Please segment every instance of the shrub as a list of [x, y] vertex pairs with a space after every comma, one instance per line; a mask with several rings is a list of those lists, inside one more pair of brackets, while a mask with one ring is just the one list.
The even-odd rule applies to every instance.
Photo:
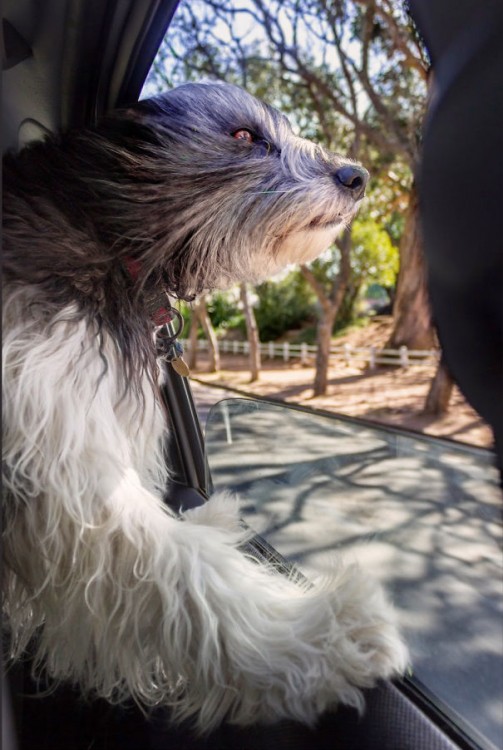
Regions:
[[255, 309], [255, 313], [261, 341], [269, 341], [277, 339], [287, 331], [300, 327], [305, 323], [315, 319], [315, 296], [311, 289], [299, 270], [294, 270], [278, 281], [268, 281], [260, 284], [256, 288], [258, 303]]

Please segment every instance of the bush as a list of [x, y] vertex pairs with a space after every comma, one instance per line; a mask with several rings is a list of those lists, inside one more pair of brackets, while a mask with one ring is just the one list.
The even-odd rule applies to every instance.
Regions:
[[188, 337], [191, 326], [192, 318], [192, 310], [191, 305], [182, 300], [177, 306], [184, 320], [184, 324], [182, 337], [184, 338]]
[[277, 339], [287, 331], [298, 328], [307, 322], [311, 322], [316, 319], [315, 305], [316, 297], [299, 270], [294, 270], [278, 281], [268, 281], [256, 286], [256, 293], [259, 301], [255, 309], [255, 314], [260, 335], [260, 340], [265, 342]]
[[309, 325], [298, 332], [298, 334], [293, 337], [291, 341], [292, 344], [300, 344], [304, 343], [308, 345], [315, 345], [317, 341], [317, 329], [316, 325]]
[[246, 326], [243, 312], [238, 307], [238, 297], [233, 291], [225, 292], [215, 292], [208, 298], [207, 305], [208, 312], [215, 330], [222, 331], [237, 328], [246, 332]]
[[[207, 308], [209, 316], [213, 326], [218, 334], [225, 334], [226, 330], [235, 329], [239, 330], [246, 336], [246, 326], [243, 312], [237, 308], [236, 295], [231, 292], [216, 292], [207, 297]], [[182, 301], [179, 305], [179, 309], [184, 319], [184, 337], [188, 336], [191, 326], [193, 315], [192, 305]], [[200, 325], [199, 327], [198, 334], [198, 339], [204, 339], [205, 335]]]
[[[279, 281], [267, 281], [255, 287], [256, 301], [254, 309], [259, 331], [260, 340], [265, 342], [274, 340], [290, 330], [299, 328], [307, 323], [316, 321], [315, 295], [299, 271], [295, 269]], [[239, 294], [234, 290], [223, 292], [215, 292], [207, 298], [207, 308], [212, 323], [219, 336], [231, 330], [238, 330], [245, 338], [246, 334], [246, 324], [244, 314], [240, 308]], [[192, 316], [191, 305], [181, 303], [180, 308], [185, 320], [185, 334], [189, 332]], [[203, 336], [201, 330], [198, 335]]]

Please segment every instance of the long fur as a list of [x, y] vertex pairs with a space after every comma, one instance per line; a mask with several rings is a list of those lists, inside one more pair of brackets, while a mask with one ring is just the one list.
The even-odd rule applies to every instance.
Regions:
[[[200, 731], [208, 731], [224, 720], [244, 724], [290, 717], [312, 724], [321, 711], [340, 702], [362, 708], [362, 689], [405, 669], [406, 655], [391, 608], [379, 587], [355, 566], [340, 567], [328, 583], [307, 588], [248, 558], [239, 547], [243, 540], [236, 499], [224, 493], [179, 518], [160, 500], [169, 478], [162, 450], [165, 426], [148, 304], [160, 287], [183, 298], [240, 279], [258, 279], [291, 262], [310, 259], [327, 247], [356, 211], [359, 201], [333, 178], [336, 170], [351, 163], [294, 136], [285, 117], [233, 86], [194, 83], [106, 118], [95, 129], [65, 134], [6, 158], [4, 166], [4, 606], [10, 634], [10, 657], [19, 658], [29, 646], [37, 664], [56, 680], [77, 682], [83, 690], [118, 702], [133, 696], [142, 706], [168, 705], [175, 719], [191, 717]], [[128, 257], [139, 263], [139, 278], [132, 279], [124, 268]], [[241, 127], [253, 131], [253, 144], [232, 138]]]

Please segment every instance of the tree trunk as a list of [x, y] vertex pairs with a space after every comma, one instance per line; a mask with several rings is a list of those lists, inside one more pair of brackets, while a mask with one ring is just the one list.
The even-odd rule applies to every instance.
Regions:
[[188, 366], [191, 371], [196, 369], [197, 363], [197, 350], [198, 336], [199, 320], [196, 311], [196, 305], [193, 306], [192, 315], [189, 337], [189, 343], [187, 361]]
[[400, 268], [395, 299], [393, 307], [394, 327], [386, 347], [398, 349], [401, 345], [413, 349], [430, 349], [434, 344], [434, 335], [427, 289], [427, 283], [425, 262], [423, 254], [419, 220], [419, 207], [416, 186], [412, 186], [404, 230], [400, 244]]
[[199, 299], [194, 307], [194, 311], [197, 315], [207, 339], [209, 347], [208, 351], [209, 357], [209, 372], [217, 372], [220, 368], [220, 357], [217, 337], [207, 310], [206, 299], [204, 296]]
[[332, 336], [332, 332], [337, 311], [333, 309], [323, 309], [317, 325], [317, 338], [316, 365], [315, 377], [313, 387], [313, 396], [325, 395], [328, 384], [328, 375], [330, 351]]
[[247, 334], [247, 338], [249, 345], [249, 358], [251, 378], [250, 383], [259, 380], [261, 365], [261, 360], [258, 329], [254, 312], [249, 298], [247, 285], [244, 281], [240, 286], [240, 293], [245, 315]]
[[424, 414], [439, 417], [444, 416], [447, 412], [450, 399], [454, 385], [454, 381], [448, 369], [442, 356], [435, 374], [432, 380], [423, 411]]
[[322, 283], [318, 281], [311, 270], [305, 266], [301, 266], [301, 271], [316, 293], [321, 306], [321, 312], [317, 326], [317, 345], [315, 378], [313, 386], [313, 396], [325, 395], [327, 389], [330, 348], [333, 326], [342, 303], [349, 282], [351, 270], [350, 264], [351, 230], [347, 229], [337, 244], [341, 255], [340, 270], [334, 281], [329, 295], [327, 295]]

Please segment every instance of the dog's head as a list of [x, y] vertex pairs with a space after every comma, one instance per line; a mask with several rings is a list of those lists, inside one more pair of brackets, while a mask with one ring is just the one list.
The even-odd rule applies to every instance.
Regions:
[[[73, 131], [32, 147], [4, 162], [4, 184], [10, 197], [6, 205], [8, 235], [14, 242], [9, 268], [17, 278], [49, 284], [51, 299], [58, 295], [67, 303], [77, 295], [82, 306], [107, 304], [113, 279], [120, 279], [122, 270], [134, 262], [136, 289], [156, 290], [159, 286], [182, 298], [241, 280], [255, 281], [268, 277], [290, 263], [310, 261], [326, 249], [354, 215], [363, 197], [369, 173], [355, 163], [296, 136], [284, 115], [233, 85], [205, 83], [186, 85], [107, 116], [93, 129]], [[33, 212], [33, 225], [41, 228], [35, 233], [19, 222], [29, 209]]]
[[[369, 174], [362, 167], [295, 135], [286, 117], [236, 86], [214, 83], [184, 85], [160, 96], [141, 102], [133, 108], [113, 116], [102, 126], [104, 134], [124, 150], [128, 143], [126, 122], [138, 129], [130, 131], [136, 142], [133, 154], [127, 154], [129, 186], [120, 185], [122, 193], [132, 199], [120, 208], [116, 191], [113, 197], [114, 210], [123, 212], [123, 233], [138, 250], [144, 272], [151, 277], [161, 277], [169, 290], [182, 296], [241, 280], [258, 280], [271, 275], [289, 263], [308, 262], [328, 248], [342, 228], [351, 221], [363, 197]], [[121, 246], [120, 223], [116, 222], [115, 248]]]

